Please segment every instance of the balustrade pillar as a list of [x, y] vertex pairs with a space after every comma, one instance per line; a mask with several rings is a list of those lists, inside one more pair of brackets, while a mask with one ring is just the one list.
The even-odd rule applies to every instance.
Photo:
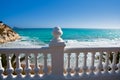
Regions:
[[0, 53], [0, 80], [2, 80], [4, 75], [3, 74], [4, 68], [2, 66], [1, 58], [2, 60], [1, 55]]
[[117, 66], [116, 63], [117, 52], [116, 54], [115, 51], [113, 54], [113, 58], [111, 66], [111, 74], [115, 74], [115, 70]]
[[103, 69], [102, 60], [103, 56], [103, 52], [99, 52], [99, 62], [97, 68], [97, 75], [101, 75], [101, 70]]
[[34, 79], [39, 79], [40, 78], [39, 73], [40, 67], [39, 69], [38, 60], [38, 53], [34, 53], [35, 57], [35, 65], [34, 70], [35, 76], [34, 74]]
[[71, 70], [70, 63], [71, 57], [71, 53], [68, 53], [67, 57], [68, 59], [67, 58], [68, 62], [67, 73], [67, 74], [66, 78], [69, 79], [71, 78]]
[[109, 53], [106, 52], [105, 59], [104, 70], [104, 74], [108, 74], [108, 70], [109, 66], [108, 67], [109, 63]]
[[119, 62], [117, 66], [118, 68], [117, 73], [120, 74], [120, 54], [119, 57]]
[[49, 45], [50, 49], [50, 52], [52, 56], [52, 75], [61, 76], [63, 76], [63, 71], [64, 57], [63, 59], [64, 55], [64, 50], [65, 44], [61, 37], [60, 37], [63, 33], [60, 27], [56, 27], [53, 29], [53, 33], [52, 31], [54, 38], [52, 40]]
[[27, 79], [31, 78], [30, 71], [31, 70], [29, 57], [30, 53], [26, 53], [25, 58], [26, 63], [25, 67], [26, 65], [25, 69], [26, 79]]
[[90, 75], [94, 75], [95, 65], [94, 67], [94, 63], [95, 59], [94, 61], [95, 57], [95, 52], [94, 52], [92, 53], [91, 54], [91, 62], [90, 71]]
[[16, 55], [16, 69], [15, 70], [17, 74], [17, 78], [22, 78], [22, 73], [21, 75], [22, 70], [20, 62], [20, 57], [19, 53], [14, 54]]
[[81, 77], [79, 75], [79, 70], [80, 70], [78, 65], [79, 57], [79, 53], [76, 53], [76, 62], [75, 73], [74, 77], [77, 78]]
[[43, 72], [44, 70], [44, 76], [47, 76], [48, 75], [48, 71], [47, 60], [47, 53], [45, 53], [44, 56], [44, 67]]
[[87, 52], [83, 53], [84, 56], [82, 69], [82, 76], [86, 76], [86, 72], [88, 68], [87, 65]]
[[11, 55], [13, 54], [8, 53], [7, 55], [6, 53], [7, 61], [7, 69], [6, 69], [8, 76], [7, 74], [7, 79], [13, 79], [13, 75], [12, 74], [13, 70], [11, 62]]

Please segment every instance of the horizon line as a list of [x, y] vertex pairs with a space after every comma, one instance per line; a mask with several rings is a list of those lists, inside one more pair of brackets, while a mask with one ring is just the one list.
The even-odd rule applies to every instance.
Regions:
[[[61, 27], [62, 29], [120, 29], [119, 27], [114, 27], [114, 28], [113, 27], [109, 27], [109, 28], [97, 27], [95, 28], [95, 27]], [[38, 29], [38, 28], [41, 28], [41, 29], [44, 28], [45, 29], [49, 28], [50, 29], [54, 28], [54, 27], [12, 27], [12, 29], [33, 29], [34, 28], [35, 29], [35, 28]], [[55, 26], [56, 27], [56, 26]]]

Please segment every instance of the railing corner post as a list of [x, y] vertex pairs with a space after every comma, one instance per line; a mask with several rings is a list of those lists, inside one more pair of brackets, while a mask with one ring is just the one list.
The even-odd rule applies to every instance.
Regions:
[[54, 28], [52, 33], [54, 37], [49, 44], [50, 51], [52, 56], [52, 75], [61, 76], [63, 76], [63, 71], [64, 57], [64, 51], [65, 43], [61, 37], [60, 37], [63, 33], [60, 27], [56, 27]]

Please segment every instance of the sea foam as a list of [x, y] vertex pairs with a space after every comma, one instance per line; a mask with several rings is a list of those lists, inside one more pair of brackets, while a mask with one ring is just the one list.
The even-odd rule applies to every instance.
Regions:
[[93, 41], [85, 41], [71, 40], [67, 40], [65, 41], [67, 46], [65, 47], [81, 47], [79, 48], [86, 47], [120, 47], [120, 41], [119, 40], [115, 40], [103, 39], [97, 39]]
[[[78, 48], [87, 47], [120, 47], [120, 41], [119, 40], [115, 40], [101, 39], [96, 39], [93, 41], [85, 41], [71, 40], [65, 40], [66, 47], [78, 47], [76, 48], [80, 47]], [[22, 37], [22, 39], [21, 40], [17, 40], [13, 42], [3, 43], [5, 44], [0, 44], [0, 48], [39, 48], [37, 47], [41, 48], [39, 47], [45, 47], [49, 45], [50, 44], [45, 43], [41, 41], [39, 41], [33, 40], [28, 37]]]
[[[21, 36], [23, 37], [19, 40], [13, 41], [15, 42], [10, 42], [2, 44], [0, 44], [0, 48], [39, 48], [43, 46], [44, 46], [48, 45], [43, 42], [40, 42], [39, 40], [39, 42], [28, 37], [24, 36]], [[40, 44], [42, 45], [39, 45]]]

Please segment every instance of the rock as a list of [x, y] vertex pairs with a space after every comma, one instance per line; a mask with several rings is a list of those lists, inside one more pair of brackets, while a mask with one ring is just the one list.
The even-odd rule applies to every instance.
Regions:
[[3, 43], [14, 41], [21, 38], [19, 35], [19, 33], [18, 35], [15, 31], [11, 30], [13, 29], [11, 28], [7, 25], [2, 23], [2, 21], [0, 21], [0, 44]]

